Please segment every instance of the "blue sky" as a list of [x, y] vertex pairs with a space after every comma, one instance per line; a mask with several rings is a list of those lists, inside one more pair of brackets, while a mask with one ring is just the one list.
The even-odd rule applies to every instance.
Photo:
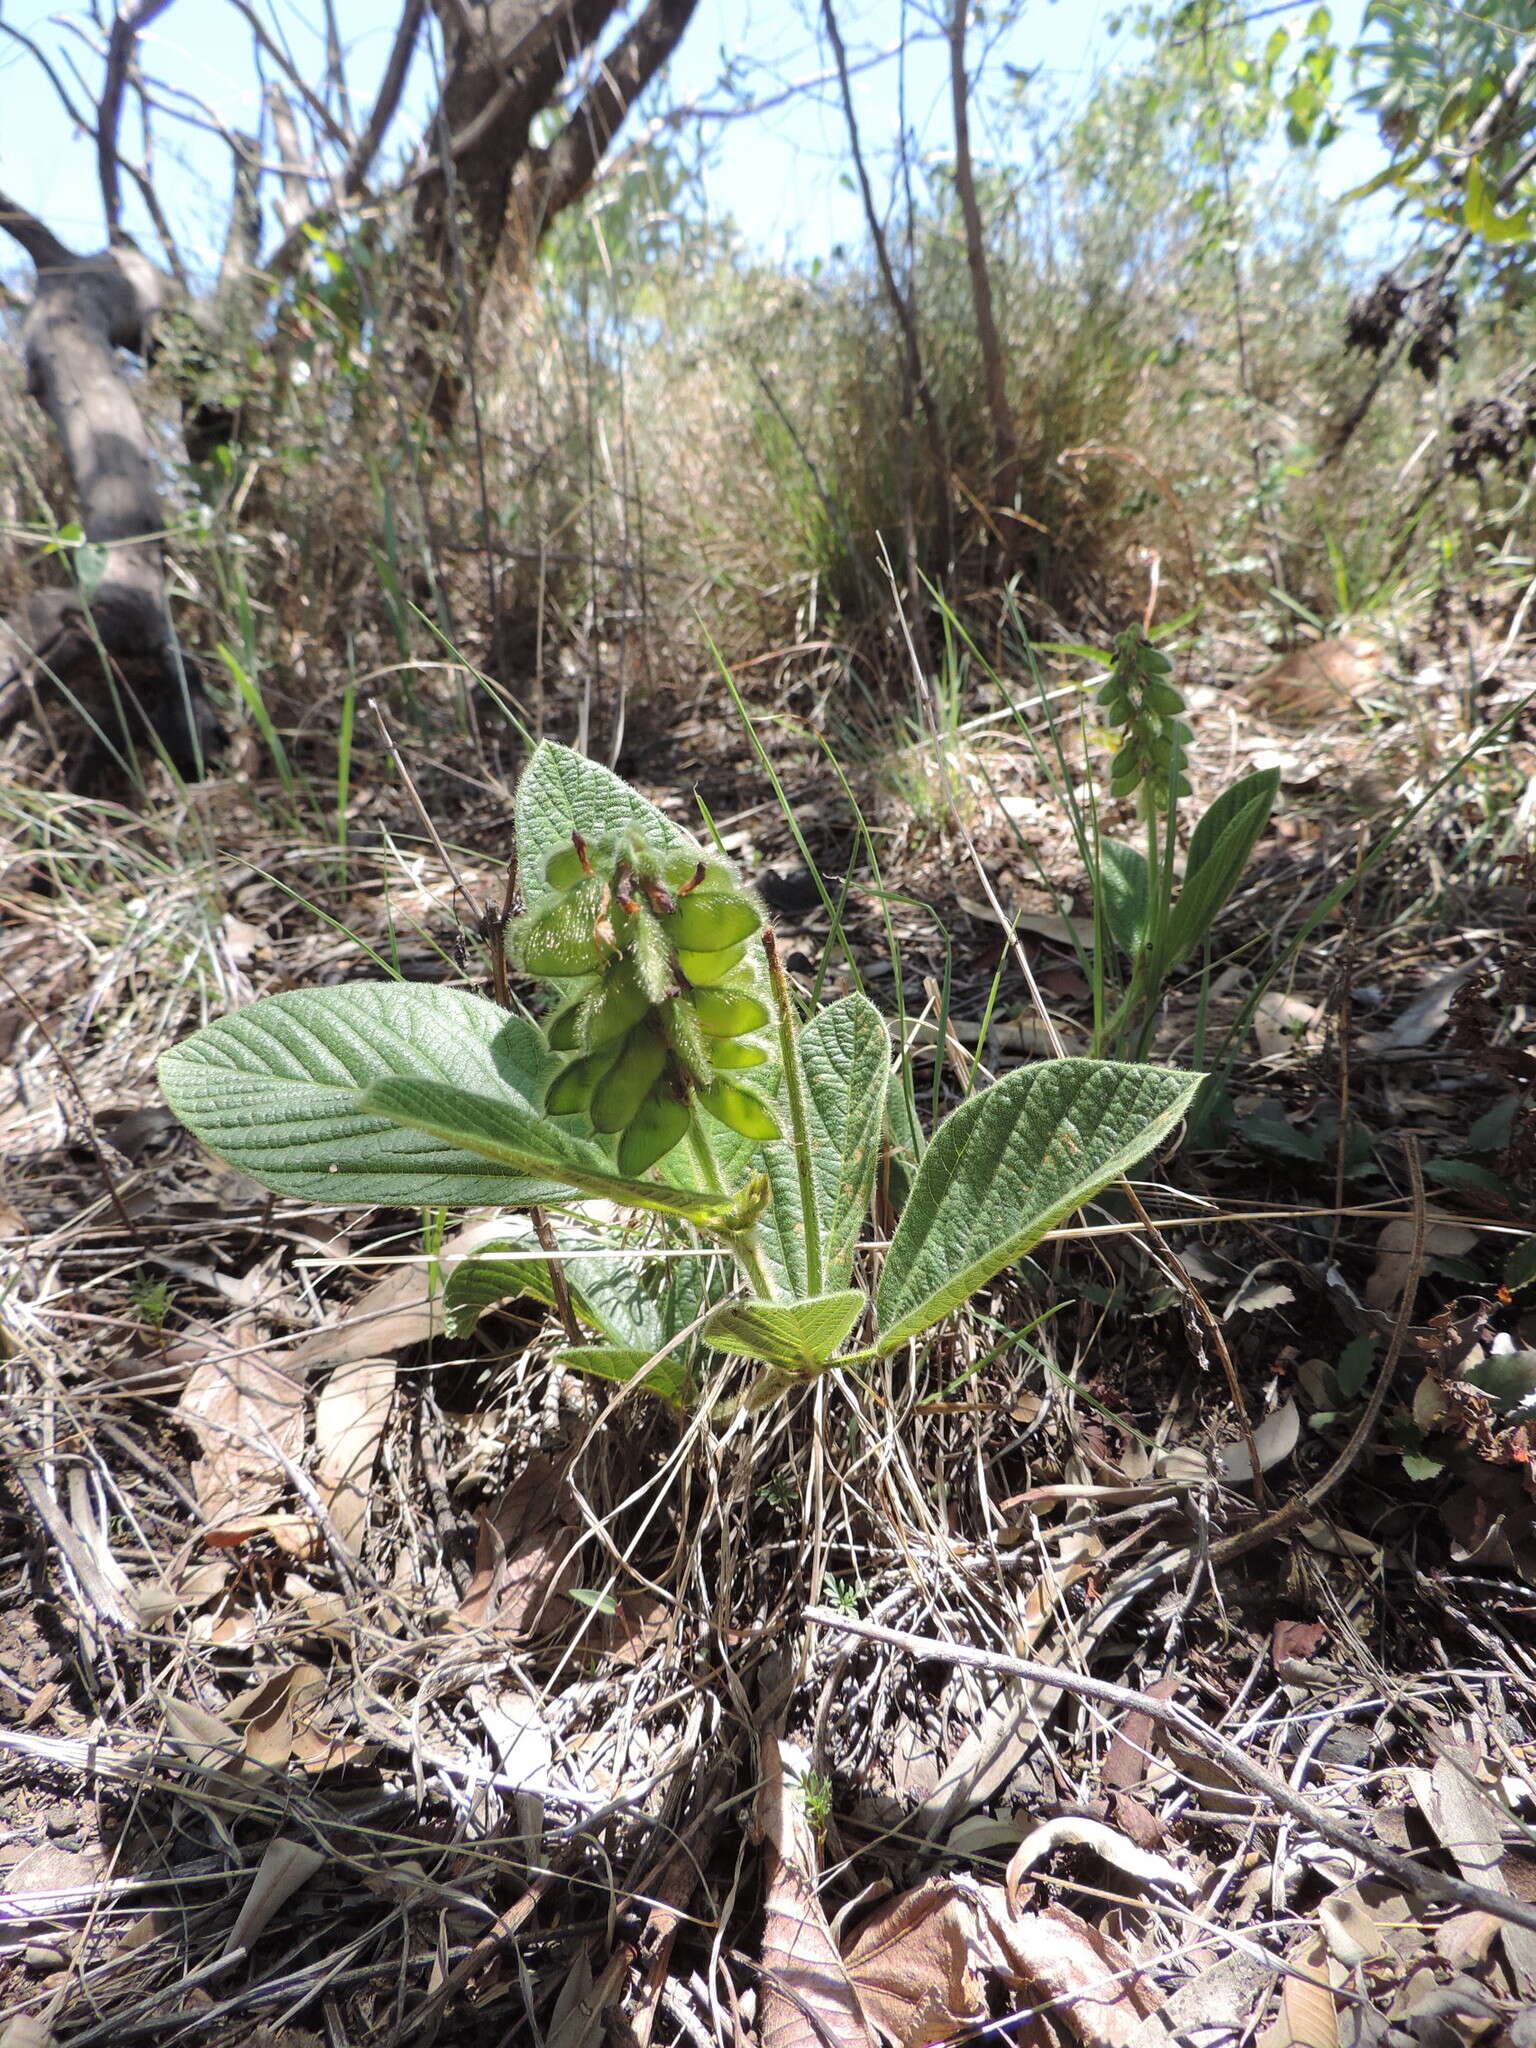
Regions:
[[[863, 236], [860, 202], [848, 186], [845, 130], [825, 44], [816, 32], [816, 0], [703, 0], [672, 69], [670, 91], [677, 99], [719, 111], [731, 102], [718, 83], [728, 64], [742, 64], [741, 87], [756, 100], [817, 77], [820, 86], [752, 119], [710, 119], [705, 189], [712, 212], [734, 215], [748, 241], [768, 253], [813, 257]], [[0, 38], [0, 185], [38, 212], [66, 241], [98, 246], [103, 231], [91, 145], [72, 125], [28, 52]], [[1029, 0], [988, 57], [990, 77], [1010, 63], [1036, 72], [1030, 91], [1046, 107], [1064, 112], [1083, 104], [1097, 80], [1123, 62], [1133, 43], [1110, 29], [1125, 0]], [[145, 69], [200, 101], [229, 126], [254, 127], [259, 117], [247, 29], [226, 0], [178, 0], [144, 36]], [[156, 181], [194, 268], [210, 263], [222, 238], [228, 191], [228, 152], [217, 137], [159, 118]], [[912, 49], [905, 70], [907, 120], [920, 142], [942, 152], [949, 144], [947, 57], [933, 39]], [[854, 94], [861, 128], [882, 191], [898, 124], [902, 68], [890, 60], [857, 72]], [[383, 0], [336, 0], [357, 103], [364, 107], [389, 45], [395, 8]], [[53, 10], [48, 0], [0, 0], [0, 17], [33, 37], [62, 63], [73, 56], [89, 80], [95, 76], [83, 13]], [[894, 46], [903, 27], [924, 27], [923, 18], [902, 0], [840, 0], [839, 17], [854, 63]], [[1362, 126], [1323, 158], [1324, 187], [1341, 192], [1381, 162], [1374, 136]], [[309, 77], [319, 74], [316, 0], [277, 0], [276, 18]], [[984, 98], [973, 114], [977, 156], [1008, 156], [1009, 142]], [[414, 136], [430, 92], [430, 72], [418, 61], [400, 143]], [[1334, 10], [1342, 35], [1354, 32], [1362, 0], [1346, 0]], [[1311, 5], [1298, 5], [1271, 19], [1304, 22]]]

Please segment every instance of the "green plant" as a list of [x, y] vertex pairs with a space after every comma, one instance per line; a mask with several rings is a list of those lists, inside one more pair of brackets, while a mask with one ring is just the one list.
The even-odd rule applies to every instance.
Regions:
[[1199, 819], [1191, 835], [1182, 884], [1175, 888], [1177, 806], [1192, 793], [1185, 769], [1193, 732], [1183, 718], [1184, 699], [1172, 680], [1171, 663], [1136, 627], [1117, 636], [1109, 675], [1095, 695], [1107, 724], [1120, 733], [1110, 772], [1110, 795], [1118, 800], [1136, 798], [1145, 834], [1145, 850], [1100, 837], [1092, 850], [1095, 916], [1129, 964], [1129, 978], [1119, 1004], [1099, 1027], [1097, 1043], [1112, 1050], [1131, 1042], [1142, 1055], [1150, 1042], [1166, 977], [1202, 946], [1235, 887], [1270, 816], [1279, 781], [1278, 769], [1255, 770], [1222, 792]]
[[[361, 984], [276, 994], [207, 1026], [163, 1057], [160, 1080], [173, 1109], [214, 1150], [278, 1192], [331, 1202], [561, 1208], [568, 1220], [558, 1258], [571, 1307], [598, 1340], [563, 1353], [565, 1362], [687, 1404], [696, 1396], [691, 1342], [767, 1365], [762, 1394], [830, 1366], [874, 1361], [930, 1329], [1152, 1148], [1186, 1111], [1200, 1077], [1146, 1066], [1063, 1058], [1012, 1072], [947, 1115], [917, 1162], [874, 1293], [855, 1283], [855, 1261], [887, 1132], [891, 1042], [883, 1017], [856, 993], [802, 1020], [758, 904], [728, 867], [612, 774], [547, 742], [533, 753], [517, 792], [517, 852], [525, 908], [511, 934], [523, 970], [555, 985], [561, 999], [542, 1025], [441, 985]], [[462, 1328], [491, 1303], [525, 1291], [553, 1300], [556, 1276], [531, 1252], [534, 1225], [511, 1215], [505, 1240], [456, 1266], [445, 1287], [448, 1314]], [[614, 1211], [658, 1218], [643, 1244]], [[867, 1342], [843, 1349], [872, 1313]]]

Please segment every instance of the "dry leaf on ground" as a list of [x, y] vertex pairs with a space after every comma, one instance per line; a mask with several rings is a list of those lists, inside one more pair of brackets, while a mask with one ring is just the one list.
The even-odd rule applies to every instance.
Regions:
[[303, 1446], [304, 1390], [269, 1358], [251, 1349], [222, 1353], [205, 1359], [192, 1370], [177, 1409], [197, 1438], [201, 1454], [192, 1466], [192, 1481], [200, 1509], [209, 1528], [266, 1511], [288, 1484], [289, 1470]]
[[[1383, 1227], [1377, 1242], [1377, 1264], [1364, 1285], [1364, 1299], [1368, 1307], [1384, 1312], [1396, 1307], [1411, 1272], [1415, 1226], [1411, 1217], [1393, 1218]], [[1424, 1256], [1461, 1257], [1476, 1247], [1478, 1236], [1475, 1231], [1451, 1224], [1431, 1224], [1425, 1232]]]
[[326, 1861], [324, 1854], [307, 1844], [280, 1839], [268, 1843], [249, 1890], [225, 1944], [223, 1954], [251, 1946], [288, 1898], [314, 1875]]
[[515, 1634], [554, 1619], [565, 1605], [562, 1595], [577, 1575], [569, 1557], [578, 1535], [577, 1518], [564, 1465], [540, 1454], [532, 1459], [490, 1512], [480, 1512], [473, 1576], [459, 1608], [458, 1619], [466, 1627], [494, 1626]]
[[355, 1555], [366, 1525], [369, 1493], [374, 1463], [392, 1405], [396, 1375], [395, 1361], [387, 1357], [365, 1357], [342, 1365], [331, 1373], [315, 1403], [315, 1481], [320, 1497], [328, 1509], [334, 1534]]
[[757, 1824], [764, 1839], [766, 1903], [761, 1948], [762, 1971], [758, 2036], [760, 2048], [876, 2048], [861, 2000], [832, 1935], [815, 1889], [816, 1849], [801, 1792], [808, 1763], [801, 1750], [764, 1732], [760, 1742], [763, 1778], [756, 1805]]
[[1084, 2048], [1127, 2048], [1160, 2001], [1132, 1958], [1118, 1943], [1064, 1908], [1052, 1907], [1042, 1914], [1014, 1913], [1003, 1887], [952, 1876], [936, 1879], [877, 1908], [860, 1926], [843, 1952], [847, 1970], [865, 2012], [899, 2048], [923, 2048], [968, 2034], [990, 2017], [989, 1985], [1000, 1982], [1021, 2009], [1037, 2008], [1066, 2023]]

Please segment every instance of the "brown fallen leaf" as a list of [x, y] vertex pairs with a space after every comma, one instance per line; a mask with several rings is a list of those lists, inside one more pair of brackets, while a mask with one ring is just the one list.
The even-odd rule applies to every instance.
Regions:
[[[1407, 1284], [1411, 1268], [1415, 1227], [1412, 1218], [1400, 1217], [1385, 1223], [1377, 1241], [1377, 1263], [1364, 1285], [1365, 1305], [1382, 1312], [1395, 1307]], [[1424, 1252], [1426, 1257], [1461, 1257], [1476, 1247], [1478, 1233], [1458, 1225], [1432, 1223], [1425, 1232]]]
[[[1100, 1785], [1107, 1791], [1129, 1791], [1142, 1783], [1150, 1763], [1157, 1725], [1148, 1714], [1133, 1708], [1127, 1712], [1109, 1747], [1099, 1774]], [[1167, 1701], [1177, 1696], [1180, 1680], [1176, 1677], [1168, 1677], [1144, 1688], [1145, 1696], [1154, 1701]]]
[[576, 1576], [570, 1556], [578, 1535], [578, 1521], [564, 1465], [542, 1454], [533, 1457], [515, 1482], [506, 1489], [493, 1511], [479, 1514], [475, 1566], [456, 1620], [469, 1629], [491, 1625], [513, 1634], [556, 1619], [568, 1607], [562, 1596]]
[[279, 1839], [269, 1842], [223, 1949], [224, 1955], [251, 1946], [288, 1898], [315, 1874], [326, 1861], [324, 1854], [307, 1844]]
[[962, 1877], [940, 1877], [875, 1909], [845, 1946], [844, 1961], [861, 2005], [878, 2028], [901, 2048], [927, 2048], [971, 2032], [990, 2017], [989, 1984], [997, 1981], [1022, 2005], [1038, 2007], [1069, 2026], [1083, 2048], [1129, 2048], [1143, 2021], [1157, 2011], [1158, 1996], [1121, 1945], [1059, 1905], [1041, 1914], [1014, 1913], [1003, 1887]]
[[202, 1539], [211, 1548], [232, 1549], [263, 1535], [287, 1555], [301, 1559], [318, 1556], [323, 1546], [322, 1533], [317, 1523], [309, 1516], [299, 1514], [272, 1513], [232, 1516], [205, 1530]]
[[195, 1366], [180, 1397], [178, 1412], [197, 1438], [201, 1454], [192, 1464], [193, 1487], [205, 1521], [209, 1528], [266, 1511], [288, 1485], [290, 1468], [303, 1447], [304, 1393], [296, 1381], [259, 1351], [248, 1349], [211, 1355]]
[[1295, 1947], [1287, 1957], [1290, 1973], [1282, 1981], [1279, 2012], [1274, 2022], [1259, 2038], [1258, 2048], [1339, 2048], [1338, 2006], [1328, 1980], [1328, 1964], [1325, 1945], [1320, 1935], [1311, 1934]]
[[244, 1754], [249, 1761], [267, 1769], [281, 1769], [289, 1763], [301, 1723], [324, 1693], [325, 1675], [316, 1665], [301, 1662], [288, 1665], [232, 1705], [228, 1712], [232, 1724], [243, 1729]]
[[759, 2048], [876, 2048], [869, 2021], [820, 1905], [815, 1882], [816, 1846], [804, 1804], [803, 1787], [808, 1761], [800, 1750], [765, 1731], [760, 1739], [763, 1782], [757, 1798], [756, 1821], [765, 1843], [765, 1904], [758, 2032]]
[[316, 1400], [314, 1482], [329, 1513], [336, 1537], [355, 1556], [367, 1521], [369, 1492], [374, 1464], [393, 1401], [397, 1367], [393, 1358], [374, 1356], [351, 1361], [333, 1370]]

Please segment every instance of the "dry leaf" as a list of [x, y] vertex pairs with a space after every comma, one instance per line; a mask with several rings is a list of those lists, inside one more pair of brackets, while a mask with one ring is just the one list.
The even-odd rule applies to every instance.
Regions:
[[249, 1949], [289, 1897], [319, 1870], [326, 1859], [321, 1852], [306, 1844], [276, 1838], [268, 1844], [222, 1952], [225, 1956], [239, 1949]]
[[1269, 1061], [1291, 1053], [1309, 1044], [1309, 1034], [1324, 1022], [1325, 1012], [1318, 1007], [1278, 990], [1272, 990], [1261, 996], [1255, 1012], [1253, 1029], [1261, 1057]]
[[[1099, 1775], [1100, 1784], [1106, 1791], [1128, 1791], [1139, 1785], [1146, 1775], [1158, 1726], [1148, 1714], [1134, 1708], [1127, 1712], [1109, 1748]], [[1175, 1677], [1169, 1677], [1143, 1689], [1149, 1700], [1166, 1701], [1176, 1697], [1180, 1681]]]
[[39, 2016], [20, 2015], [0, 2025], [0, 2048], [53, 2048], [57, 2037], [49, 2024]]
[[815, 1889], [816, 1849], [802, 1794], [807, 1761], [801, 1751], [765, 1732], [760, 1741], [763, 1781], [755, 1807], [758, 1826], [764, 1838], [767, 1864], [758, 2034], [759, 2048], [876, 2048], [863, 2005], [834, 1942]]
[[1287, 1974], [1282, 1982], [1279, 2015], [1259, 2040], [1258, 2048], [1339, 2048], [1338, 2008], [1327, 1978], [1327, 1961], [1323, 1939], [1312, 1934], [1293, 1949], [1287, 1959], [1291, 1971], [1302, 1974]]
[[[1288, 1398], [1263, 1419], [1252, 1433], [1261, 1471], [1266, 1472], [1289, 1456], [1299, 1440], [1301, 1424], [1299, 1411], [1294, 1400]], [[1214, 1467], [1230, 1484], [1242, 1484], [1253, 1480], [1253, 1470], [1247, 1442], [1241, 1441], [1219, 1447], [1214, 1455]]]
[[320, 1497], [328, 1509], [334, 1533], [347, 1550], [356, 1555], [367, 1520], [369, 1494], [374, 1463], [393, 1400], [396, 1372], [393, 1358], [371, 1357], [350, 1362], [333, 1371], [318, 1396], [315, 1412], [315, 1481]]
[[196, 1436], [202, 1453], [192, 1466], [193, 1486], [206, 1523], [211, 1527], [264, 1512], [287, 1486], [290, 1467], [302, 1448], [304, 1420], [302, 1387], [268, 1358], [250, 1350], [205, 1359], [194, 1368], [178, 1404], [178, 1412]]
[[266, 1769], [282, 1769], [292, 1757], [299, 1720], [323, 1695], [325, 1680], [322, 1670], [310, 1663], [295, 1663], [280, 1671], [232, 1706], [229, 1717], [237, 1725], [243, 1725], [244, 1754], [249, 1761]]
[[1415, 999], [1391, 1025], [1380, 1031], [1362, 1032], [1357, 1041], [1361, 1049], [1372, 1052], [1416, 1049], [1428, 1044], [1447, 1023], [1456, 994], [1478, 970], [1478, 963], [1456, 967], [1439, 977]]
[[989, 2018], [988, 1980], [999, 1980], [1019, 2002], [1046, 2008], [1069, 2025], [1083, 2048], [1127, 2048], [1159, 2001], [1130, 1956], [1117, 1943], [1064, 1908], [1053, 1907], [1043, 1914], [1014, 1914], [1002, 1887], [958, 1877], [938, 1878], [876, 1909], [845, 1947], [845, 1961], [862, 2005], [878, 2027], [904, 2048], [956, 2039]]
[[1050, 1820], [1033, 1829], [1020, 1843], [1009, 1864], [1004, 1884], [1011, 1909], [1017, 1910], [1023, 1880], [1034, 1865], [1063, 1845], [1084, 1847], [1139, 1884], [1159, 1884], [1184, 1893], [1195, 1889], [1197, 1881], [1162, 1857], [1137, 1847], [1114, 1829], [1097, 1820], [1069, 1815]]
[[[1408, 1282], [1415, 1231], [1414, 1219], [1400, 1216], [1384, 1225], [1377, 1242], [1377, 1262], [1363, 1289], [1366, 1306], [1381, 1311], [1391, 1310], [1397, 1304]], [[1432, 1224], [1426, 1229], [1424, 1245], [1425, 1258], [1437, 1256], [1459, 1257], [1476, 1248], [1478, 1233], [1456, 1225]]]
[[411, 1345], [426, 1342], [442, 1332], [441, 1284], [459, 1260], [507, 1233], [505, 1219], [492, 1216], [464, 1226], [446, 1239], [435, 1260], [393, 1266], [324, 1327], [308, 1332], [284, 1354], [285, 1369], [296, 1379], [327, 1369], [334, 1374], [344, 1367], [394, 1354]]
[[311, 1558], [319, 1555], [323, 1546], [322, 1531], [313, 1519], [302, 1514], [268, 1513], [233, 1516], [204, 1531], [203, 1540], [209, 1547], [231, 1549], [264, 1535], [287, 1555], [298, 1558]]
[[457, 1618], [466, 1627], [494, 1626], [514, 1634], [555, 1618], [565, 1605], [561, 1597], [576, 1575], [569, 1556], [577, 1538], [576, 1517], [563, 1464], [541, 1454], [532, 1457], [520, 1476], [503, 1494], [493, 1513], [479, 1513], [475, 1567]]

